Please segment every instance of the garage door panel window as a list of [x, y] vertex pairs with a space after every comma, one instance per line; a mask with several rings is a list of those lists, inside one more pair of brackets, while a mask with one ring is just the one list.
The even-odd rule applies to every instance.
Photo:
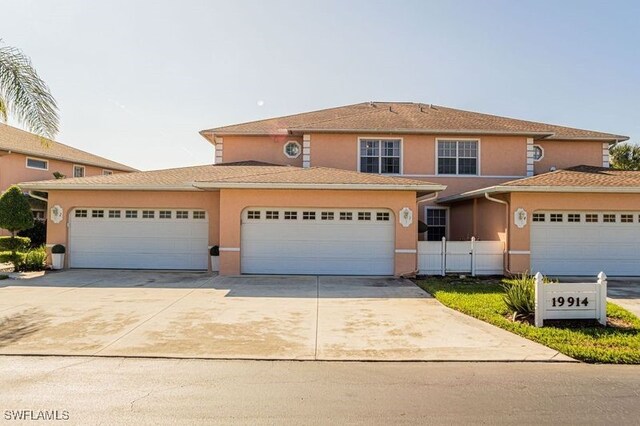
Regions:
[[119, 210], [109, 210], [108, 215], [109, 218], [120, 218], [121, 216], [121, 211]]
[[194, 211], [193, 214], [193, 219], [205, 219], [206, 217], [206, 215], [204, 211]]
[[303, 220], [315, 220], [316, 218], [316, 213], [312, 211], [304, 211], [303, 214]]
[[370, 221], [371, 219], [371, 213], [369, 212], [358, 212], [358, 220], [361, 221]]
[[138, 211], [136, 210], [126, 210], [125, 212], [125, 216], [126, 218], [130, 218], [134, 219], [138, 217]]
[[334, 220], [334, 212], [322, 212], [321, 215], [321, 220], [326, 221], [330, 221]]
[[621, 223], [633, 223], [633, 215], [631, 214], [621, 214], [620, 219]]
[[570, 213], [567, 216], [567, 221], [570, 222], [581, 222], [581, 216], [580, 214]]
[[260, 219], [261, 215], [261, 213], [262, 212], [258, 211], [251, 210], [247, 212], [247, 219], [253, 219], [255, 220]]
[[351, 212], [340, 212], [340, 220], [343, 221], [351, 221], [353, 218], [353, 213]]
[[591, 214], [587, 213], [589, 214], [585, 214], [585, 222], [590, 223], [598, 223], [599, 221], [598, 214]]
[[151, 210], [143, 210], [142, 213], [142, 218], [145, 219], [154, 219], [155, 217], [155, 211]]
[[285, 211], [284, 214], [284, 219], [287, 220], [297, 220], [297, 212], [295, 211]]
[[104, 210], [92, 210], [92, 218], [103, 218], [104, 216]]
[[377, 212], [376, 215], [376, 220], [379, 221], [389, 221], [390, 219], [390, 214], [387, 212]]
[[533, 222], [545, 222], [546, 220], [546, 215], [543, 213], [534, 213], [532, 218]]
[[163, 210], [159, 211], [159, 218], [162, 219], [171, 219], [172, 217], [172, 212], [168, 210]]
[[616, 215], [614, 214], [603, 214], [603, 222], [606, 223], [615, 223], [616, 221]]
[[180, 210], [178, 211], [176, 211], [176, 219], [188, 219], [189, 217], [189, 213], [188, 211]]
[[550, 216], [550, 222], [563, 222], [563, 214], [561, 213], [551, 213]]
[[266, 211], [266, 219], [273, 220], [278, 220], [279, 218], [279, 211]]
[[75, 212], [75, 217], [78, 218], [87, 218], [88, 216], [88, 211], [85, 209], [76, 209]]

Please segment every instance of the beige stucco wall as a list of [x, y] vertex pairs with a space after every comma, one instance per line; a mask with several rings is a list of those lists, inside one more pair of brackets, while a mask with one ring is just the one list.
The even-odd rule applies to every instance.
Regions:
[[[49, 206], [60, 205], [64, 211], [63, 221], [57, 224], [48, 220], [47, 229], [47, 245], [62, 244], [69, 248], [68, 235], [68, 227], [69, 215], [72, 209], [80, 207], [97, 208], [115, 207], [120, 208], [170, 208], [199, 209], [207, 211], [209, 219], [209, 245], [219, 245], [219, 192], [191, 191], [175, 192], [163, 191], [49, 191]], [[69, 256], [65, 256], [65, 261], [68, 265]]]
[[570, 211], [640, 211], [640, 197], [636, 194], [588, 193], [511, 193], [510, 198], [510, 214], [512, 218], [516, 209], [523, 208], [528, 214], [529, 218], [526, 226], [521, 229], [514, 225], [510, 219], [509, 236], [509, 250], [523, 252], [522, 254], [509, 254], [508, 266], [511, 272], [516, 273], [523, 272], [530, 269], [530, 226], [532, 214], [539, 210]]
[[469, 240], [472, 236], [479, 240], [492, 241], [505, 240], [506, 222], [506, 217], [507, 207], [502, 204], [493, 202], [483, 198], [475, 198], [477, 199], [468, 200], [450, 205], [450, 240]]
[[[11, 185], [23, 182], [54, 179], [53, 172], [59, 172], [68, 177], [73, 177], [73, 165], [80, 165], [85, 167], [85, 176], [101, 175], [105, 169], [80, 163], [69, 162], [34, 156], [27, 156], [22, 154], [12, 153], [0, 156], [0, 191], [4, 191]], [[31, 169], [26, 167], [26, 158], [28, 157], [48, 160], [49, 164], [48, 170]], [[111, 170], [115, 173], [119, 173], [119, 171]]]
[[533, 143], [543, 148], [544, 156], [540, 161], [534, 162], [534, 173], [539, 174], [547, 172], [553, 167], [560, 169], [580, 165], [589, 165], [602, 167], [603, 163], [603, 143], [590, 141], [536, 141]]
[[526, 176], [526, 138], [522, 137], [496, 136], [466, 137], [454, 137], [443, 135], [388, 135], [380, 134], [376, 135], [360, 134], [311, 134], [311, 165], [353, 170], [358, 170], [358, 138], [402, 138], [403, 164], [403, 174], [412, 175], [436, 175], [436, 139], [480, 139], [480, 174], [490, 176]]
[[[271, 206], [282, 207], [347, 208], [387, 208], [393, 211], [396, 216], [395, 235], [395, 249], [416, 250], [417, 246], [417, 223], [416, 219], [407, 229], [400, 225], [397, 216], [399, 211], [406, 206], [414, 211], [415, 220], [415, 201], [416, 193], [409, 191], [370, 191], [328, 190], [262, 190], [240, 189], [222, 189], [220, 196], [220, 244], [221, 248], [220, 265], [220, 273], [224, 275], [239, 274], [241, 269], [240, 260], [242, 254], [238, 251], [225, 251], [225, 249], [240, 249], [241, 235], [241, 212], [248, 207], [267, 207]], [[401, 275], [415, 273], [417, 257], [415, 253], [395, 253], [395, 275]]]
[[295, 141], [299, 143], [302, 149], [302, 136], [283, 136], [225, 136], [222, 138], [223, 142], [223, 163], [252, 160], [260, 161], [280, 165], [291, 165], [301, 167], [303, 158], [302, 153], [296, 158], [292, 159], [287, 157], [284, 153], [284, 145], [289, 141]]

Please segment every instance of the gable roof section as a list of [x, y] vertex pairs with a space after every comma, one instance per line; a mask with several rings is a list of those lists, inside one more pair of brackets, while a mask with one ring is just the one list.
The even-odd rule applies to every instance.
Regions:
[[640, 193], [640, 171], [627, 171], [591, 166], [582, 165], [507, 182], [494, 186], [471, 191], [438, 200], [444, 203], [479, 197], [485, 194], [490, 194], [516, 192], [606, 192], [629, 193]]
[[196, 191], [208, 189], [235, 188], [273, 189], [278, 188], [301, 189], [351, 189], [374, 190], [409, 190], [423, 193], [445, 190], [444, 186], [419, 180], [362, 173], [358, 172], [320, 167], [304, 168], [289, 166], [259, 165], [247, 165], [242, 162], [233, 164], [211, 165], [101, 176], [19, 183], [24, 190], [152, 190], [177, 191]]
[[5, 124], [0, 123], [0, 150], [7, 151], [48, 159], [53, 159], [75, 163], [82, 165], [89, 165], [99, 167], [110, 170], [123, 171], [137, 171], [137, 169], [107, 159], [72, 147], [64, 144], [43, 138], [39, 136]]
[[626, 136], [516, 119], [426, 104], [402, 102], [367, 102], [356, 104], [239, 124], [204, 130], [200, 132], [204, 137], [231, 135], [267, 135], [312, 132], [371, 133], [412, 134], [465, 134], [470, 135], [491, 134], [520, 135], [541, 139], [560, 140], [601, 140], [605, 142], [625, 141], [629, 138]]

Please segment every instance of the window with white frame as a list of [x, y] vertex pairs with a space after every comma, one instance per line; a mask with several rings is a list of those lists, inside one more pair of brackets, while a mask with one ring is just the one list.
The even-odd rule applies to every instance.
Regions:
[[29, 158], [29, 156], [26, 160], [26, 166], [27, 168], [44, 170], [48, 170], [48, 161], [46, 160], [34, 158]]
[[113, 171], [105, 169], [103, 169], [102, 174], [105, 175], [112, 175], [113, 173]]
[[360, 159], [360, 171], [366, 173], [401, 174], [401, 139], [360, 139]]
[[427, 241], [441, 241], [443, 237], [446, 237], [447, 215], [447, 210], [440, 208], [427, 208], [426, 213], [427, 235]]
[[74, 178], [83, 177], [85, 176], [85, 167], [83, 166], [78, 165], [74, 165], [73, 170], [73, 176]]
[[533, 145], [533, 157], [534, 161], [540, 161], [544, 156], [544, 151], [542, 147], [538, 145]]
[[438, 174], [461, 175], [478, 175], [478, 140], [438, 140], [437, 145], [438, 160], [437, 169]]

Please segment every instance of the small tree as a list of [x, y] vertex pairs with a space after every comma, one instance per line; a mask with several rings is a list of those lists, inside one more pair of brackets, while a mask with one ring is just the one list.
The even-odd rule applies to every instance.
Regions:
[[17, 232], [34, 227], [34, 220], [30, 205], [27, 198], [18, 187], [14, 185], [7, 189], [0, 197], [0, 228], [3, 228], [11, 232], [11, 258], [15, 268], [18, 269], [18, 259], [16, 254], [18, 245], [15, 238]]
[[611, 167], [620, 170], [640, 170], [640, 146], [627, 143], [619, 144], [609, 149]]

